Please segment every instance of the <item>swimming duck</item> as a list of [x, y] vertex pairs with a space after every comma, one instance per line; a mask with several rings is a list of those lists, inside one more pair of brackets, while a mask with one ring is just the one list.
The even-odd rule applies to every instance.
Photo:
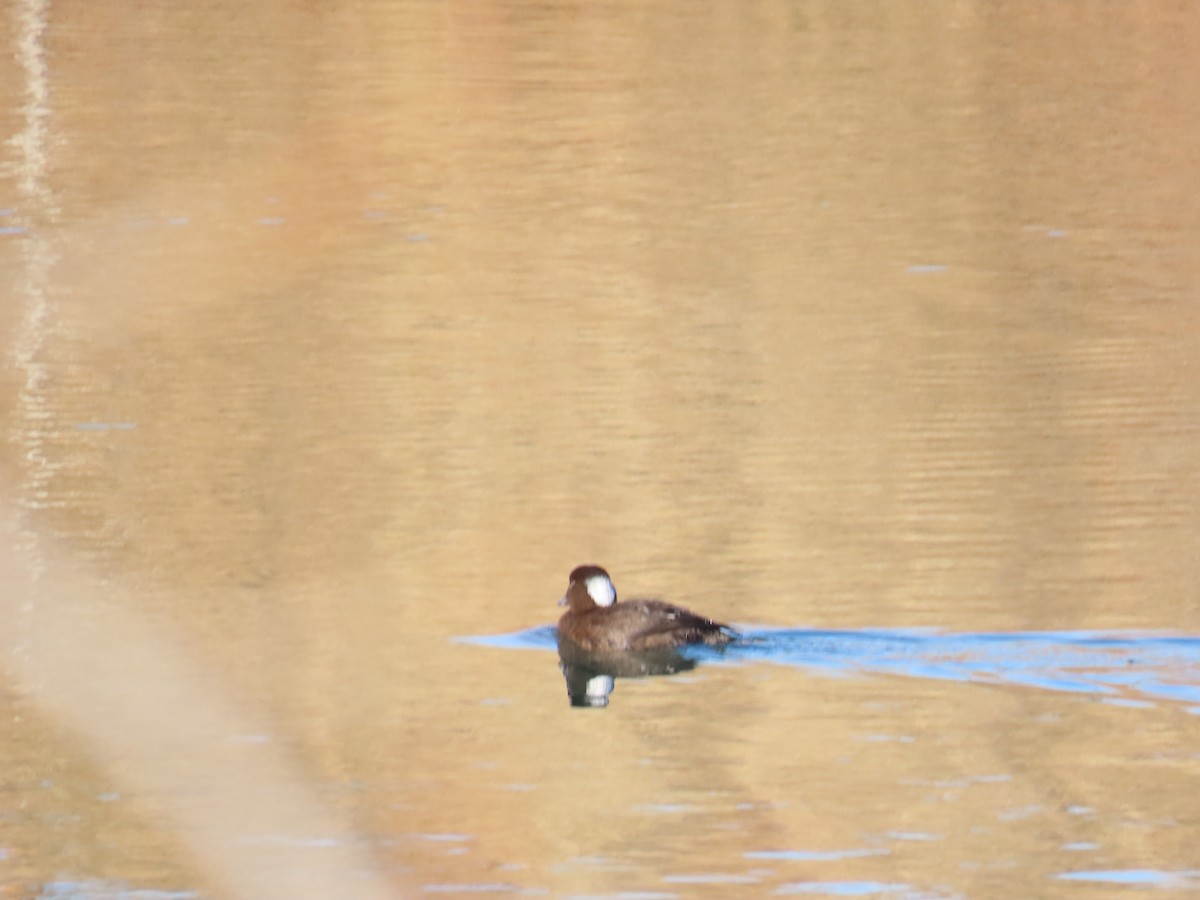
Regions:
[[635, 652], [673, 648], [691, 644], [724, 645], [738, 636], [733, 629], [682, 607], [656, 600], [634, 599], [618, 603], [616, 590], [608, 573], [598, 565], [580, 565], [570, 573], [568, 588], [558, 605], [570, 607], [557, 624], [558, 643], [592, 653]]

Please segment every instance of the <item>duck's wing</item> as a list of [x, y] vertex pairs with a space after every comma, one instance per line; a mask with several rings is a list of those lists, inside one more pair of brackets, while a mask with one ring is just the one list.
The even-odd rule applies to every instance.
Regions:
[[628, 601], [630, 606], [637, 605], [636, 612], [642, 626], [637, 628], [631, 641], [651, 646], [661, 641], [666, 644], [724, 642], [734, 638], [737, 634], [732, 628], [679, 606], [661, 601], [651, 600]]

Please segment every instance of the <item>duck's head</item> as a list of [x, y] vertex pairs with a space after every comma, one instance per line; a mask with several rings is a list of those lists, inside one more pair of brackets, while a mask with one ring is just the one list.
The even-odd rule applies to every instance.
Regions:
[[617, 593], [609, 575], [602, 567], [594, 565], [582, 565], [577, 567], [570, 573], [567, 591], [559, 601], [559, 606], [569, 606], [572, 611], [579, 612], [599, 607], [609, 607], [617, 601]]

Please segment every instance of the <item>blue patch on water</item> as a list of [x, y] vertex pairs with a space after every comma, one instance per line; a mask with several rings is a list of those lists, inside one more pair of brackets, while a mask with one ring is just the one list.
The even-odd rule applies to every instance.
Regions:
[[922, 842], [927, 842], [941, 840], [938, 835], [925, 832], [909, 832], [891, 831], [885, 833], [885, 837], [889, 839], [899, 841]]
[[1134, 885], [1147, 885], [1162, 888], [1172, 888], [1176, 889], [1200, 887], [1200, 870], [1191, 870], [1175, 872], [1147, 869], [1133, 869], [1129, 870], [1103, 870], [1062, 873], [1057, 877], [1061, 880], [1079, 881]]
[[[918, 629], [872, 629], [850, 630], [743, 628], [741, 639], [724, 647], [687, 647], [681, 652], [697, 662], [718, 665], [780, 664], [834, 676], [891, 675], [937, 680], [1023, 686], [1068, 693], [1085, 694], [1122, 703], [1167, 702], [1200, 706], [1200, 637], [1132, 631], [1124, 632], [1075, 631], [952, 633]], [[508, 634], [457, 637], [456, 642], [506, 649], [556, 651], [555, 626], [543, 626]]]
[[783, 885], [774, 892], [781, 895], [804, 894], [817, 894], [829, 896], [866, 896], [880, 894], [899, 894], [912, 896], [910, 885], [867, 881], [849, 881], [845, 882], [823, 881], [799, 882]]
[[455, 637], [454, 642], [509, 649], [535, 649], [557, 651], [555, 626], [544, 626], [508, 634]]
[[665, 883], [680, 884], [715, 885], [742, 884], [758, 884], [760, 879], [750, 875], [731, 874], [713, 872], [715, 873], [707, 873], [668, 875], [662, 876], [660, 880]]
[[192, 900], [200, 895], [190, 891], [169, 891], [145, 889], [132, 889], [120, 882], [86, 881], [62, 881], [43, 883], [39, 892], [33, 900]]

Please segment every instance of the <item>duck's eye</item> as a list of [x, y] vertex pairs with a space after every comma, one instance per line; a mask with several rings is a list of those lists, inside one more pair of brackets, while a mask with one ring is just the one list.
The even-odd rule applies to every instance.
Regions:
[[616, 600], [616, 591], [610, 579], [602, 575], [595, 575], [586, 580], [586, 588], [589, 595], [598, 606], [605, 607], [614, 604]]

